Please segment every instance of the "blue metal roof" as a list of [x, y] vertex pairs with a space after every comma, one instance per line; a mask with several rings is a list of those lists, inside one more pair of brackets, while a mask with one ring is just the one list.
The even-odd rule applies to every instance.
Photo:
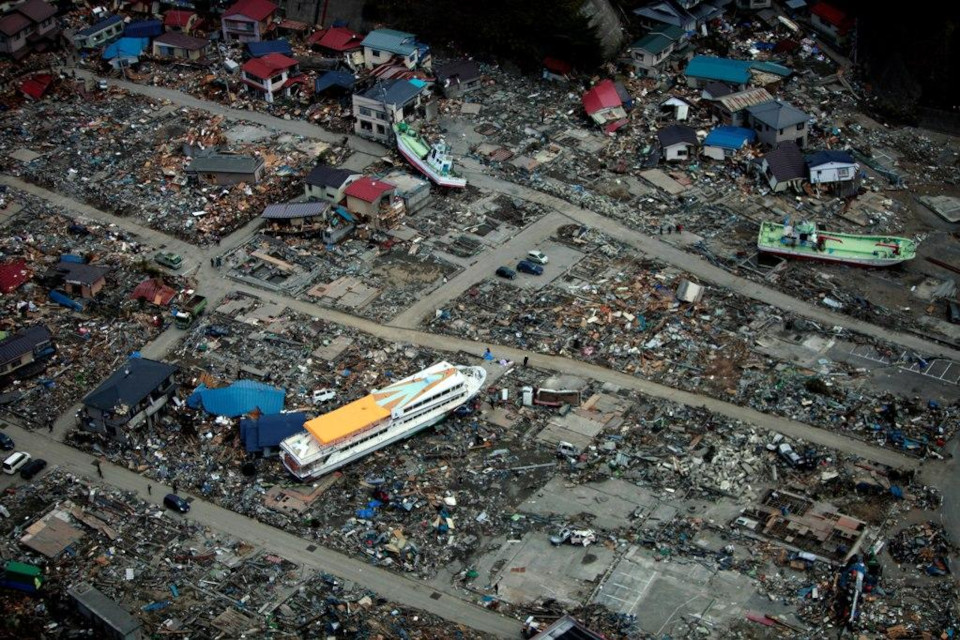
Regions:
[[691, 59], [686, 68], [685, 74], [690, 77], [742, 84], [748, 83], [751, 77], [750, 71], [753, 62], [744, 60], [737, 60], [705, 56], [696, 56]]
[[407, 56], [416, 51], [418, 47], [413, 34], [389, 29], [378, 29], [368, 33], [362, 42], [363, 46], [369, 48]]
[[302, 412], [295, 412], [261, 416], [258, 420], [246, 418], [240, 421], [240, 434], [247, 452], [258, 452], [267, 447], [276, 447], [285, 439], [302, 431], [308, 415]]
[[790, 76], [793, 73], [791, 69], [783, 65], [768, 61], [756, 61], [751, 64], [751, 69], [758, 71], [772, 74], [784, 77]]
[[93, 35], [115, 24], [122, 22], [123, 20], [120, 16], [112, 15], [103, 19], [91, 26], [81, 30], [76, 33], [76, 37], [85, 37]]
[[110, 60], [116, 58], [137, 58], [149, 44], [149, 38], [143, 37], [124, 37], [104, 48], [102, 55], [103, 60]]
[[147, 38], [157, 36], [164, 32], [162, 20], [144, 20], [142, 21], [132, 22], [126, 25], [123, 32], [123, 37], [136, 38]]
[[356, 79], [354, 75], [348, 72], [331, 70], [316, 79], [315, 84], [315, 92], [320, 92], [335, 86], [352, 91]]
[[422, 91], [422, 85], [408, 80], [392, 79], [378, 82], [361, 94], [364, 97], [391, 105], [404, 105], [414, 99]]
[[276, 414], [282, 412], [286, 391], [258, 382], [249, 380], [240, 380], [226, 387], [211, 389], [201, 383], [187, 399], [188, 407], [196, 409], [201, 407], [210, 414], [230, 417], [238, 417], [258, 409], [263, 415]]
[[291, 46], [288, 41], [281, 39], [277, 40], [254, 42], [247, 43], [247, 48], [251, 57], [258, 58], [273, 53], [278, 53], [289, 56], [293, 54]]
[[752, 142], [756, 140], [756, 132], [752, 129], [730, 126], [719, 126], [711, 131], [704, 140], [704, 146], [713, 146], [728, 149], [740, 149], [748, 142]]

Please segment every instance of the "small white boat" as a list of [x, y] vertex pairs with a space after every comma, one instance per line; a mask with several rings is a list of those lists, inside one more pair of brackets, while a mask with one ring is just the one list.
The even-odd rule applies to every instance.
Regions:
[[432, 145], [428, 144], [418, 133], [405, 123], [393, 124], [393, 126], [399, 151], [403, 157], [436, 184], [440, 186], [455, 188], [463, 188], [467, 183], [466, 179], [460, 176], [454, 171], [452, 161], [449, 157], [449, 146], [442, 140]]

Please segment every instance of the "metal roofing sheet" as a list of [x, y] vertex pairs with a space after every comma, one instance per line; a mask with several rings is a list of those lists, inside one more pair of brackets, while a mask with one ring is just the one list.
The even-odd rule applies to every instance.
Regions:
[[272, 53], [281, 54], [288, 56], [292, 55], [292, 48], [289, 42], [283, 39], [273, 40], [247, 43], [247, 49], [251, 56], [255, 58], [259, 58]]
[[266, 219], [280, 219], [303, 218], [319, 216], [327, 211], [331, 204], [327, 202], [307, 202], [305, 203], [296, 203], [268, 205], [260, 216]]
[[259, 382], [248, 380], [240, 380], [226, 387], [211, 389], [202, 384], [198, 386], [186, 402], [192, 409], [201, 407], [209, 413], [229, 417], [238, 417], [256, 410], [264, 414], [276, 414], [282, 411], [286, 391]]

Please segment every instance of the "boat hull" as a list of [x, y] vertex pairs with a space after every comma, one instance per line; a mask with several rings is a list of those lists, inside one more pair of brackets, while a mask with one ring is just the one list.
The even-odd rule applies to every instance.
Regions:
[[818, 252], [814, 253], [794, 250], [788, 247], [778, 248], [758, 244], [757, 248], [761, 252], [784, 256], [788, 258], [824, 262], [839, 263], [867, 267], [890, 267], [907, 261], [911, 258], [859, 258], [851, 256], [837, 255], [832, 255]]
[[437, 185], [452, 188], [464, 188], [466, 185], [466, 179], [440, 175], [435, 171], [424, 161], [406, 148], [398, 136], [398, 148], [401, 154], [406, 160]]

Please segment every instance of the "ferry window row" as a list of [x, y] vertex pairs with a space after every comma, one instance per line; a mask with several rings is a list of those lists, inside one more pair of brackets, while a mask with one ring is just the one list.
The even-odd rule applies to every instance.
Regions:
[[411, 411], [423, 405], [433, 402], [442, 397], [460, 391], [463, 385], [459, 385], [446, 390], [441, 393], [424, 400], [418, 402], [405, 408], [405, 412]]

